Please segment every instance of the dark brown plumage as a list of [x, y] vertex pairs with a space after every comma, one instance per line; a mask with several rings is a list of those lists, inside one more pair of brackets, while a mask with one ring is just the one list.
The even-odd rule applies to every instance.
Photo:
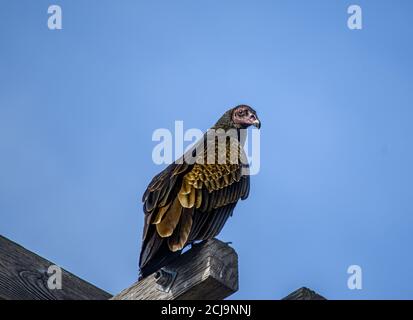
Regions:
[[[153, 178], [143, 196], [143, 208], [145, 215], [142, 246], [139, 263], [142, 278], [158, 270], [177, 256], [185, 246], [196, 241], [211, 239], [219, 233], [227, 220], [232, 214], [238, 200], [248, 198], [250, 186], [250, 178], [247, 172], [248, 164], [244, 162], [243, 140], [239, 131], [253, 125], [260, 128], [260, 122], [255, 111], [250, 106], [240, 105], [226, 112], [211, 129], [224, 132], [235, 131], [236, 137], [230, 144], [230, 139], [225, 138], [224, 155], [218, 144], [220, 135], [211, 136], [207, 133], [192, 149]], [[211, 164], [211, 154], [214, 161]], [[190, 158], [196, 160], [191, 162]]]

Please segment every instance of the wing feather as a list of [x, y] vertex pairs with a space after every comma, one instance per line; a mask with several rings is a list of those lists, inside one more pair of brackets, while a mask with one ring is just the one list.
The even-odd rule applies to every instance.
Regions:
[[184, 208], [178, 225], [174, 231], [171, 237], [168, 238], [168, 246], [171, 251], [175, 252], [183, 249], [187, 242], [189, 235], [191, 231], [193, 221], [192, 216], [193, 209]]
[[[191, 165], [177, 161], [155, 176], [144, 193], [143, 197], [145, 218], [142, 247], [140, 258], [140, 265], [142, 274], [146, 274], [159, 266], [162, 261], [167, 261], [166, 256], [170, 253], [178, 253], [189, 243], [199, 240], [205, 240], [216, 236], [221, 230], [227, 220], [232, 214], [238, 200], [247, 198], [250, 186], [249, 176], [242, 176], [242, 164], [206, 164], [196, 163]], [[227, 147], [227, 157], [235, 150]], [[206, 158], [205, 153], [198, 156]]]

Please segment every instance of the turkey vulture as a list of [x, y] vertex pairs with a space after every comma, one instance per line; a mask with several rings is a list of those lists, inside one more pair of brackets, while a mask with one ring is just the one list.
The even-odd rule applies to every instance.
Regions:
[[[143, 195], [144, 225], [142, 244], [139, 263], [141, 279], [163, 267], [182, 252], [184, 247], [195, 242], [214, 238], [221, 230], [234, 209], [239, 199], [245, 200], [248, 196], [250, 187], [248, 168], [243, 147], [245, 140], [245, 131], [251, 124], [260, 129], [260, 122], [255, 111], [247, 105], [240, 105], [227, 111], [203, 137], [200, 141], [181, 157], [153, 178]], [[223, 133], [225, 137], [223, 145], [224, 150], [220, 148], [219, 138]], [[235, 139], [227, 139], [230, 131], [235, 133]]]

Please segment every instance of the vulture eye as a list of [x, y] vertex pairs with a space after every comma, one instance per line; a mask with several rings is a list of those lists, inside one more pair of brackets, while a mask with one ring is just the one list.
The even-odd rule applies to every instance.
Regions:
[[244, 112], [243, 110], [239, 110], [238, 113], [239, 116], [243, 116]]

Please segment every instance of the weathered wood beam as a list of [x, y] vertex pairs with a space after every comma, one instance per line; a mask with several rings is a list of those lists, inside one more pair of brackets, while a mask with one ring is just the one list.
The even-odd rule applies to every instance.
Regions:
[[61, 289], [49, 289], [47, 283], [49, 278], [48, 269], [53, 263], [43, 258], [15, 243], [0, 235], [0, 300], [62, 300], [105, 300], [111, 298], [110, 294], [83, 280], [63, 269], [62, 269], [62, 285]]
[[149, 276], [139, 281], [112, 298], [114, 300], [195, 300], [199, 299], [212, 300], [217, 300], [224, 299], [238, 290], [238, 258], [234, 249], [219, 240], [213, 239], [197, 245], [193, 247], [160, 271]]
[[[112, 298], [114, 300], [163, 300], [204, 299], [217, 300], [224, 299], [238, 290], [238, 260], [235, 250], [219, 240], [214, 239], [195, 246], [160, 271], [139, 281]], [[49, 276], [46, 271], [53, 263], [41, 257], [0, 235], [0, 300], [71, 300], [96, 299], [105, 300], [111, 298], [110, 294], [62, 269], [62, 289], [49, 289], [47, 283]], [[302, 287], [281, 300], [326, 300], [326, 298], [307, 288]]]
[[303, 287], [299, 289], [289, 294], [289, 295], [282, 299], [283, 300], [327, 300], [326, 298], [320, 295], [314, 291], [309, 289], [305, 287]]

